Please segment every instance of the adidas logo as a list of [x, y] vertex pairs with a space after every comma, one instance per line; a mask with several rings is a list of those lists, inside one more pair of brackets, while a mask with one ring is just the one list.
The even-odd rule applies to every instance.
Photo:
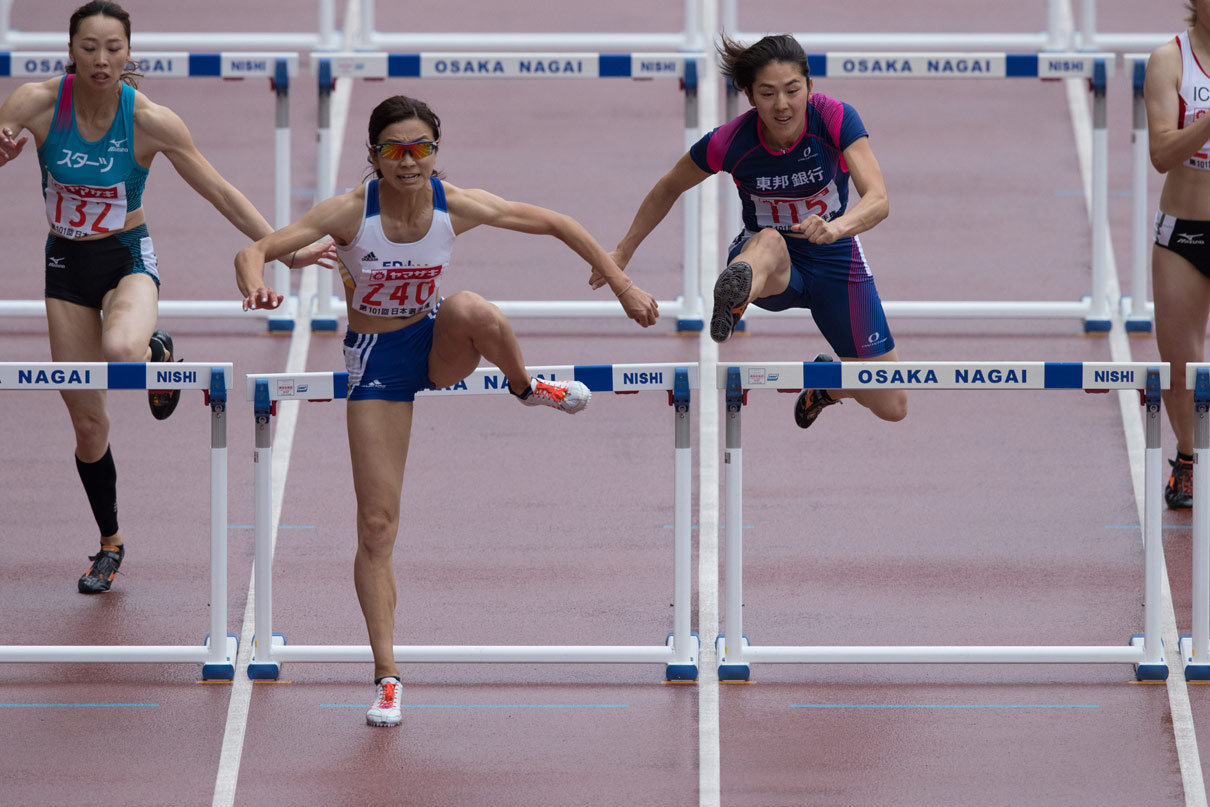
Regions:
[[379, 379], [375, 379], [363, 385], [365, 388], [385, 389], [385, 385]]
[[378, 261], [378, 259], [372, 250], [361, 258], [361, 262], [367, 262]]

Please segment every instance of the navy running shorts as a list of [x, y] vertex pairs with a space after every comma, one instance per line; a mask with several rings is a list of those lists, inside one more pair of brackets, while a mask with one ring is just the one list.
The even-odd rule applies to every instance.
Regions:
[[362, 334], [349, 330], [346, 334], [343, 350], [349, 381], [348, 401], [375, 399], [394, 401], [414, 401], [416, 392], [435, 387], [428, 374], [428, 361], [432, 346], [436, 309], [407, 327], [391, 332], [375, 334]]
[[[826, 245], [813, 244], [803, 238], [784, 238], [790, 255], [791, 266], [789, 284], [783, 292], [754, 300], [754, 306], [770, 311], [780, 311], [795, 308], [810, 309], [817, 326], [838, 357], [865, 359], [881, 356], [891, 351], [895, 344], [870, 270], [857, 237], [848, 237]], [[728, 264], [734, 260], [752, 233], [744, 230], [730, 245]]]

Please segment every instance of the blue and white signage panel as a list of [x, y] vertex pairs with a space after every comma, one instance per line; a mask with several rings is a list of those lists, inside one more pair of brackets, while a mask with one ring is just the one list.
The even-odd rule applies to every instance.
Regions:
[[210, 389], [212, 372], [216, 367], [221, 369], [224, 378], [223, 387], [229, 390], [232, 378], [232, 364], [188, 363], [112, 363], [0, 362], [0, 390], [18, 390], [157, 389]]
[[[147, 77], [215, 77], [230, 78], [275, 77], [277, 60], [286, 60], [288, 76], [298, 75], [299, 54], [285, 52], [263, 53], [230, 52], [226, 53], [154, 52], [132, 54], [135, 71]], [[64, 74], [70, 62], [64, 51], [39, 52], [23, 52], [0, 53], [0, 76], [35, 78], [48, 78]]]
[[809, 55], [809, 63], [813, 74], [836, 78], [1003, 78], [1032, 77], [1053, 79], [1079, 77], [1092, 78], [1098, 59], [1104, 62], [1107, 76], [1112, 76], [1115, 59], [1114, 54], [1016, 54], [996, 53], [838, 52]]
[[636, 54], [556, 53], [474, 52], [388, 53], [332, 53], [314, 52], [311, 59], [313, 72], [317, 70], [321, 59], [327, 59], [334, 77], [381, 78], [394, 77], [441, 78], [680, 78], [685, 75], [685, 61], [701, 54], [665, 53]]
[[[689, 389], [697, 389], [699, 383], [698, 364], [640, 364], [537, 366], [529, 368], [532, 374], [541, 379], [549, 381], [575, 380], [585, 384], [591, 391], [606, 392], [637, 392], [649, 390], [673, 390], [677, 370], [682, 367], [688, 371]], [[422, 392], [417, 395], [480, 394], [502, 393], [508, 390], [508, 378], [497, 368], [487, 367], [478, 369], [464, 380], [448, 388]]]
[[1146, 387], [1147, 371], [1152, 367], [1159, 369], [1161, 388], [1167, 389], [1170, 382], [1170, 367], [1167, 363], [1055, 362], [804, 362], [800, 363], [748, 363], [737, 365], [719, 364], [717, 381], [719, 388], [726, 388], [728, 367], [739, 367], [741, 383], [745, 389], [795, 389], [816, 388], [857, 390], [866, 389], [1082, 389], [1091, 390], [1142, 389]]

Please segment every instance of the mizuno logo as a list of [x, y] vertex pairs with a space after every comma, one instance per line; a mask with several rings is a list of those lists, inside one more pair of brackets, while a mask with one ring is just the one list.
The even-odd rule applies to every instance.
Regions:
[[377, 261], [378, 259], [372, 250], [361, 258], [361, 262], [368, 262]]
[[65, 268], [65, 258], [56, 256], [48, 256], [49, 263], [51, 268], [61, 269]]
[[110, 144], [109, 151], [114, 152], [127, 152], [130, 150], [122, 145], [128, 141], [125, 138], [117, 140], [110, 140]]
[[1186, 244], [1199, 245], [1204, 244], [1203, 233], [1179, 233], [1177, 236], [1177, 242], [1181, 244]]

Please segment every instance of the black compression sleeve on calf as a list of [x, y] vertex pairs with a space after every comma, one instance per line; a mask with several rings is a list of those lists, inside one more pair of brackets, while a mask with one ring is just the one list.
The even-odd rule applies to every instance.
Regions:
[[102, 537], [107, 538], [115, 535], [118, 531], [116, 484], [116, 469], [111, 450], [108, 446], [105, 455], [94, 463], [84, 463], [76, 456], [76, 466]]

